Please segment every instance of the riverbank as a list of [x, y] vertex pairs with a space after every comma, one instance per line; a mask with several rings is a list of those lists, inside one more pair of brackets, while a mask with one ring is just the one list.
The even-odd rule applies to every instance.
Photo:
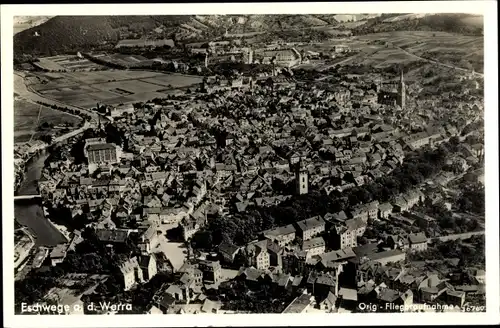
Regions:
[[35, 152], [28, 155], [29, 156], [25, 161], [24, 159], [23, 167], [23, 171], [20, 175], [18, 172], [15, 172], [16, 176], [16, 178], [14, 190], [14, 195], [19, 195], [19, 191], [24, 182], [26, 178], [27, 172], [29, 169], [30, 164], [40, 156], [45, 156], [45, 149], [46, 148], [35, 151]]
[[42, 206], [43, 210], [44, 217], [46, 218], [51, 225], [55, 228], [65, 237], [67, 242], [69, 242], [71, 239], [72, 238], [71, 233], [68, 229], [68, 228], [62, 225], [58, 224], [49, 219], [48, 212], [46, 207]]
[[[27, 227], [31, 233], [36, 239], [36, 246], [54, 246], [58, 244], [67, 242], [66, 236], [52, 223], [44, 215], [40, 200], [25, 200], [23, 201], [16, 201], [14, 205], [14, 216], [17, 222], [23, 226]], [[28, 195], [37, 193], [37, 181], [40, 179], [45, 160], [49, 156], [45, 151], [41, 154], [34, 157], [26, 167], [25, 178], [18, 188], [17, 195]]]

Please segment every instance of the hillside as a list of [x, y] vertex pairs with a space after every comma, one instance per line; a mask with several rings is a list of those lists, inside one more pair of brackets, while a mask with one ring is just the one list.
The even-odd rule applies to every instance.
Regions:
[[263, 32], [279, 33], [283, 31], [304, 30], [312, 27], [333, 26], [339, 29], [352, 29], [354, 35], [407, 30], [418, 31], [440, 31], [472, 35], [481, 35], [483, 30], [481, 17], [464, 14], [441, 14], [419, 15], [414, 14], [330, 15], [199, 15], [143, 16], [56, 16], [37, 26], [29, 28], [14, 35], [14, 52], [17, 58], [23, 54], [39, 56], [75, 51], [86, 51], [98, 48], [112, 48], [120, 39], [156, 38], [154, 39], [172, 38], [177, 42], [190, 42], [212, 40], [223, 36], [225, 32], [236, 34]]
[[179, 26], [191, 18], [188, 16], [57, 16], [38, 26], [30, 28], [19, 33], [14, 36], [14, 51], [16, 55], [22, 53], [40, 55], [51, 55], [67, 51], [84, 50], [107, 43], [115, 44], [120, 39], [131, 37], [139, 37], [152, 30], [158, 27], [162, 27], [167, 30]]
[[177, 16], [57, 16], [38, 26], [30, 28], [19, 33], [14, 36], [14, 54], [51, 55], [68, 51], [89, 50], [94, 47], [101, 47], [106, 44], [115, 45], [120, 39], [131, 38], [151, 37], [160, 38], [173, 38], [179, 41], [197, 39], [211, 39], [223, 36], [225, 32], [234, 33], [277, 31], [292, 29], [300, 29], [318, 26], [325, 26], [336, 22], [332, 15], [212, 15], [208, 16], [198, 15], [181, 15]]
[[402, 31], [430, 31], [456, 33], [466, 35], [482, 35], [483, 31], [483, 24], [481, 16], [465, 14], [402, 14], [398, 15], [383, 15], [367, 20], [365, 24], [359, 26], [353, 29], [353, 34], [359, 35], [383, 32]]

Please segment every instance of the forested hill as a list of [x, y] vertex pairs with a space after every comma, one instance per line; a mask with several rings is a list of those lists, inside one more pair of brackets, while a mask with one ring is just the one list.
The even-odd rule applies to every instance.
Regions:
[[146, 31], [150, 31], [160, 25], [169, 26], [181, 24], [183, 20], [189, 19], [189, 16], [57, 16], [38, 26], [22, 31], [14, 36], [14, 54], [50, 55], [78, 49], [83, 50], [106, 43], [110, 43], [114, 44], [124, 35], [142, 34]]

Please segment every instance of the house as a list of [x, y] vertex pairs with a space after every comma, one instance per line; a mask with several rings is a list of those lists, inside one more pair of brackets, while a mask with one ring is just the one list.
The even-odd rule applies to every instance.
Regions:
[[405, 293], [386, 287], [378, 288], [381, 286], [377, 287], [378, 291], [377, 300], [380, 305], [381, 312], [403, 312], [410, 309], [413, 302], [413, 294], [411, 290], [406, 291]]
[[220, 282], [222, 278], [222, 269], [220, 264], [219, 261], [201, 261], [199, 264], [199, 269], [202, 271], [203, 275], [203, 281], [216, 284]]
[[409, 243], [409, 239], [404, 236], [398, 235], [388, 235], [385, 241], [386, 246], [387, 246], [392, 249], [396, 249], [397, 248], [405, 251], [410, 247]]
[[207, 297], [204, 302], [202, 307], [201, 310], [202, 313], [213, 314], [218, 314], [222, 306], [222, 303], [219, 301], [215, 301], [209, 300]]
[[387, 219], [392, 212], [393, 210], [393, 206], [389, 203], [383, 203], [379, 205], [379, 218], [383, 219], [381, 218]]
[[295, 274], [305, 274], [308, 268], [306, 264], [307, 253], [303, 251], [291, 251], [293, 252], [286, 253], [282, 255], [283, 272]]
[[428, 240], [424, 233], [415, 233], [417, 234], [412, 234], [408, 235], [409, 245], [411, 250], [414, 251], [425, 251], [427, 248], [427, 240]]
[[344, 211], [340, 211], [340, 212], [332, 214], [331, 213], [327, 213], [324, 218], [329, 224], [333, 224], [333, 226], [336, 222], [339, 223], [344, 223], [348, 218], [345, 212]]
[[289, 274], [283, 273], [279, 273], [274, 276], [275, 278], [274, 280], [278, 287], [282, 289], [288, 290], [293, 286], [291, 286], [294, 279], [294, 277]]
[[356, 236], [359, 237], [363, 235], [366, 230], [367, 224], [363, 219], [359, 218], [354, 218], [356, 219], [349, 219], [345, 221], [345, 225], [349, 230], [353, 231]]
[[389, 263], [395, 263], [406, 260], [406, 255], [407, 254], [402, 251], [395, 249], [397, 250], [391, 250], [379, 252], [368, 255], [368, 258], [373, 261], [377, 262], [383, 265], [385, 265]]
[[423, 193], [419, 190], [411, 190], [403, 194], [403, 196], [407, 203], [408, 208], [410, 208], [416, 205], [420, 202], [423, 202], [425, 199], [425, 197]]
[[160, 252], [156, 252], [158, 253], [154, 253], [156, 262], [157, 264], [157, 271], [163, 272], [167, 272], [172, 273], [174, 269], [172, 264], [165, 254], [166, 253]]
[[337, 302], [337, 296], [331, 291], [330, 290], [326, 298], [320, 302], [319, 303], [319, 309], [327, 312], [331, 312], [335, 310]]
[[183, 219], [180, 224], [183, 236], [184, 241], [188, 241], [194, 234], [206, 224], [206, 209], [204, 205], [202, 205], [191, 215]]
[[244, 281], [251, 286], [258, 286], [263, 278], [264, 272], [265, 271], [257, 269], [254, 267], [248, 267], [246, 268], [241, 268], [238, 273], [237, 277], [241, 280], [245, 280]]
[[320, 255], [324, 253], [325, 251], [325, 240], [321, 237], [318, 237], [303, 241], [302, 247], [302, 251], [303, 251], [307, 252], [307, 256], [310, 257], [316, 255]]
[[315, 297], [309, 294], [301, 294], [301, 295], [295, 298], [285, 309], [282, 313], [286, 314], [297, 313], [307, 313], [313, 306], [314, 298]]
[[159, 244], [158, 232], [157, 227], [154, 223], [148, 226], [148, 227], [140, 236], [139, 244], [138, 245], [141, 250], [142, 253], [146, 255], [146, 254], [150, 254], [155, 247]]
[[199, 268], [194, 265], [188, 263], [184, 263], [180, 269], [176, 272], [181, 273], [182, 273], [181, 280], [187, 281], [190, 280], [196, 285], [197, 285], [201, 286], [203, 282], [203, 273]]
[[263, 236], [275, 242], [281, 247], [282, 247], [290, 243], [295, 239], [296, 233], [296, 228], [291, 224], [289, 225], [288, 225], [264, 231], [262, 233]]
[[240, 248], [240, 247], [236, 246], [236, 245], [224, 242], [222, 242], [219, 246], [218, 248], [219, 252], [222, 256], [223, 260], [228, 263], [233, 263], [238, 252], [239, 252]]
[[356, 231], [347, 226], [343, 226], [337, 225], [333, 230], [332, 238], [333, 244], [333, 248], [342, 250], [343, 249], [352, 248], [357, 246], [357, 236]]
[[314, 270], [310, 274], [310, 279], [312, 276], [312, 291], [315, 296], [320, 299], [325, 299], [330, 291], [337, 295], [339, 290], [339, 282], [338, 278], [341, 270], [339, 270], [332, 272], [320, 272], [318, 275]]
[[129, 234], [128, 230], [122, 229], [97, 229], [96, 231], [96, 235], [99, 241], [104, 243], [111, 244], [123, 244], [127, 242], [129, 235]]
[[446, 291], [445, 296], [447, 303], [453, 305], [458, 306], [462, 308], [464, 306], [466, 294], [465, 291], [450, 290], [450, 289]]
[[281, 253], [279, 245], [267, 239], [263, 240], [249, 243], [246, 247], [246, 253], [249, 262], [251, 266], [255, 266], [259, 270], [265, 270], [271, 267], [282, 267], [282, 262]]
[[172, 284], [165, 290], [164, 294], [168, 295], [167, 301], [170, 297], [174, 302], [178, 302], [188, 304], [192, 300], [194, 296], [191, 290], [188, 285], [182, 284]]
[[149, 281], [150, 279], [156, 275], [158, 270], [156, 257], [153, 253], [149, 255], [143, 255], [138, 258], [139, 265], [142, 271], [142, 275], [145, 281]]
[[58, 264], [63, 262], [67, 254], [67, 251], [68, 245], [64, 244], [60, 244], [53, 248], [50, 254], [51, 265], [54, 266]]
[[120, 266], [120, 271], [123, 277], [124, 290], [129, 290], [138, 282], [143, 282], [143, 274], [136, 256], [123, 262]]
[[296, 222], [297, 231], [299, 235], [303, 241], [310, 239], [315, 236], [325, 231], [325, 222], [320, 216], [316, 216], [302, 221]]
[[359, 205], [352, 210], [351, 212], [352, 218], [356, 219], [357, 218], [362, 218], [366, 223], [370, 218], [373, 219], [377, 218], [378, 212], [379, 203], [378, 201], [374, 201], [366, 204]]
[[395, 212], [400, 212], [407, 211], [409, 208], [407, 201], [401, 196], [399, 196], [394, 200], [393, 205], [392, 203]]
[[341, 308], [347, 310], [355, 310], [358, 305], [358, 294], [356, 290], [356, 289], [341, 287], [338, 292], [339, 304], [339, 308]]
[[418, 290], [421, 301], [427, 302], [431, 302], [433, 301], [449, 289], [450, 289], [450, 285], [446, 281], [439, 278], [437, 274], [429, 274], [418, 286]]
[[479, 284], [485, 284], [485, 270], [483, 270], [475, 269], [474, 271], [473, 269], [472, 275], [474, 278], [478, 283]]

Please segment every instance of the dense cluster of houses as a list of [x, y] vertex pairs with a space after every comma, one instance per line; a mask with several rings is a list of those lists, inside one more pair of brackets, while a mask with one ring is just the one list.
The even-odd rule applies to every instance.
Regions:
[[[167, 227], [180, 227], [184, 241], [189, 241], [213, 216], [222, 215], [230, 218], [250, 206], [267, 206], [279, 203], [291, 197], [287, 185], [296, 185], [295, 193], [304, 194], [314, 187], [329, 194], [334, 190], [343, 191], [366, 184], [393, 171], [403, 162], [406, 153], [427, 145], [433, 146], [459, 135], [459, 131], [471, 118], [468, 109], [447, 115], [445, 128], [437, 128], [432, 123], [436, 117], [435, 108], [398, 110], [371, 100], [368, 91], [354, 84], [343, 84], [326, 89], [292, 84], [247, 88], [226, 88], [203, 94], [191, 94], [173, 99], [111, 109], [114, 125], [124, 133], [124, 142], [119, 145], [96, 139], [86, 140], [84, 152], [89, 164], [76, 164], [66, 148], [66, 159], [52, 163], [44, 169], [39, 185], [42, 198], [56, 207], [66, 207], [74, 218], [85, 221], [103, 243], [113, 245], [127, 242], [132, 234], [138, 234], [141, 253], [124, 260], [120, 268], [125, 290], [151, 279], [161, 267], [167, 267], [169, 254], [155, 251]], [[415, 188], [387, 203], [369, 202], [341, 212], [301, 219], [292, 224], [263, 231], [258, 239], [242, 247], [227, 243], [218, 246], [220, 260], [204, 260], [196, 264], [186, 264], [176, 272], [182, 274], [178, 282], [163, 287], [151, 312], [192, 311], [178, 305], [201, 301], [204, 305], [195, 311], [212, 313], [221, 307], [204, 296], [202, 287], [213, 287], [228, 280], [220, 264], [231, 265], [240, 253], [247, 263], [232, 279], [242, 279], [251, 284], [266, 281], [284, 289], [302, 293], [285, 312], [302, 311], [311, 305], [311, 296], [319, 309], [330, 310], [349, 308], [361, 299], [407, 304], [415, 298], [428, 300], [445, 295], [450, 302], [463, 302], [463, 291], [426, 273], [412, 273], [392, 264], [404, 262], [408, 250], [416, 252], [427, 250], [427, 237], [423, 233], [389, 236], [368, 250], [357, 243], [370, 221], [397, 218], [430, 196]], [[470, 147], [470, 156], [457, 156], [451, 160], [466, 170], [471, 161], [482, 154], [481, 147]], [[68, 244], [52, 250], [51, 258], [54, 265], [63, 261]], [[341, 284], [342, 276], [352, 280], [349, 289]]]

